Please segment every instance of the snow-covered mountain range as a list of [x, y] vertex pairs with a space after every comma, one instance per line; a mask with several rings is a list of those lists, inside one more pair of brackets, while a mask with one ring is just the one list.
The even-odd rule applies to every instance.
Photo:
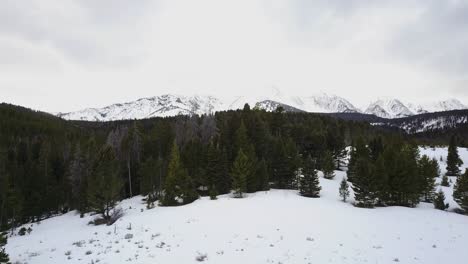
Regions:
[[279, 90], [275, 90], [271, 96], [257, 97], [253, 98], [245, 96], [218, 98], [219, 97], [197, 95], [189, 96], [169, 94], [140, 99], [130, 102], [115, 104], [101, 108], [89, 108], [74, 112], [56, 114], [60, 117], [70, 120], [103, 121], [108, 121], [130, 119], [139, 119], [180, 115], [207, 114], [219, 111], [241, 109], [247, 102], [250, 106], [271, 111], [275, 110], [278, 106], [282, 106], [286, 111], [298, 111], [324, 113], [362, 113], [375, 115], [384, 118], [397, 118], [410, 116], [423, 113], [445, 111], [461, 109], [468, 109], [468, 107], [456, 99], [452, 99], [426, 104], [420, 104], [404, 103], [397, 99], [379, 99], [373, 102], [364, 110], [359, 109], [343, 97], [322, 93], [309, 96], [290, 96], [282, 94]]

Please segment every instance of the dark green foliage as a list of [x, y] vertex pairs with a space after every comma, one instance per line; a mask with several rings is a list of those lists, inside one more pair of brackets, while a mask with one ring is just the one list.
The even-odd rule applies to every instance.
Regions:
[[434, 195], [435, 183], [435, 179], [439, 176], [440, 172], [439, 166], [437, 160], [433, 159], [431, 160], [428, 156], [424, 155], [418, 162], [419, 172], [422, 178], [422, 187], [421, 185], [422, 193], [422, 200], [425, 202], [432, 202]]
[[435, 195], [433, 200], [434, 208], [441, 210], [445, 210], [448, 209], [449, 205], [448, 203], [445, 203], [445, 195], [443, 191], [441, 190], [439, 190]]
[[465, 173], [458, 177], [456, 182], [454, 186], [453, 197], [455, 201], [465, 212], [468, 212], [468, 169], [464, 171], [466, 172]]
[[0, 233], [0, 264], [4, 264], [9, 263], [9, 259], [8, 255], [5, 251], [5, 246], [7, 242], [7, 237], [6, 233]]
[[141, 165], [139, 174], [141, 175], [140, 190], [142, 195], [146, 196], [147, 208], [154, 208], [154, 202], [159, 199], [161, 193], [163, 180], [162, 175], [163, 166], [161, 157], [156, 160], [150, 155]]
[[349, 187], [349, 185], [346, 179], [347, 178], [343, 178], [341, 182], [340, 181], [339, 193], [340, 197], [341, 197], [343, 202], [347, 202], [346, 201], [350, 194]]
[[451, 187], [450, 186], [449, 180], [447, 175], [443, 175], [441, 182], [441, 186], [447, 187]]
[[248, 158], [240, 148], [237, 156], [233, 164], [231, 175], [232, 179], [232, 188], [234, 192], [234, 197], [238, 198], [242, 198], [244, 193], [247, 191], [247, 178], [251, 173], [252, 165]]
[[373, 172], [373, 166], [369, 159], [364, 157], [361, 157], [356, 160], [355, 167], [355, 173], [353, 177], [353, 189], [355, 197], [355, 205], [358, 207], [368, 208], [372, 208], [375, 206], [377, 198], [376, 195], [376, 183], [375, 178]]
[[335, 166], [333, 157], [331, 153], [332, 152], [326, 151], [323, 158], [322, 165], [322, 169], [324, 174], [324, 178], [329, 179], [333, 179], [335, 176], [334, 172]]
[[108, 146], [104, 146], [100, 151], [97, 157], [92, 174], [89, 180], [87, 193], [88, 195], [89, 209], [102, 215], [103, 219], [109, 222], [111, 219], [111, 213], [119, 199], [123, 184], [122, 185], [122, 180], [119, 176], [119, 165], [112, 147]]
[[303, 161], [302, 176], [300, 179], [299, 186], [299, 192], [302, 196], [315, 198], [320, 197], [320, 192], [321, 188], [319, 185], [319, 181], [316, 168], [315, 170], [315, 163], [312, 159], [310, 155]]
[[127, 174], [127, 179], [126, 183], [129, 197], [132, 197], [134, 192], [134, 188], [139, 186], [138, 184], [140, 179], [138, 174], [139, 166], [142, 160], [143, 140], [143, 136], [141, 130], [141, 126], [138, 121], [134, 121], [127, 133], [123, 139], [122, 146], [122, 157], [125, 162]]
[[214, 185], [210, 187], [209, 190], [209, 195], [211, 200], [216, 200], [217, 198], [218, 193], [215, 185]]
[[262, 159], [258, 164], [256, 171], [256, 174], [258, 179], [258, 183], [257, 190], [260, 191], [265, 191], [270, 189], [269, 184], [269, 174], [267, 166], [265, 159]]
[[458, 176], [460, 173], [459, 165], [460, 167], [463, 163], [459, 156], [458, 152], [456, 139], [455, 136], [452, 136], [449, 143], [447, 161], [447, 171], [446, 175], [449, 176]]
[[[325, 115], [306, 113], [289, 113], [280, 108], [272, 113], [248, 107], [238, 111], [226, 111], [207, 116], [182, 116], [166, 118], [154, 118], [136, 121], [95, 122], [65, 121], [47, 114], [0, 103], [0, 229], [12, 228], [31, 221], [39, 221], [50, 216], [77, 209], [82, 213], [93, 210], [96, 191], [94, 185], [96, 170], [104, 170], [105, 164], [114, 163], [116, 178], [122, 185], [113, 200], [117, 201], [133, 195], [145, 194], [150, 205], [161, 195], [162, 186], [167, 186], [167, 197], [172, 196], [171, 204], [180, 205], [191, 201], [200, 195], [229, 193], [233, 184], [231, 172], [241, 147], [251, 166], [245, 180], [245, 192], [266, 190], [270, 187], [295, 189], [299, 186], [298, 177], [302, 158], [310, 155], [320, 169], [324, 166], [324, 157], [330, 152], [336, 169], [344, 157], [345, 147], [353, 142], [348, 173], [349, 181], [354, 182], [357, 161], [363, 157], [367, 161], [372, 177], [358, 180], [370, 180], [377, 206], [392, 205], [414, 206], [420, 198], [425, 198], [427, 178], [418, 176], [424, 174], [413, 149], [409, 144], [408, 136], [401, 137], [398, 133], [388, 132], [361, 122], [348, 122]], [[179, 168], [170, 170], [175, 177], [167, 178], [173, 140], [178, 143], [179, 157]], [[111, 144], [116, 162], [101, 161], [101, 150]], [[107, 184], [100, 187], [110, 189]]]
[[297, 184], [296, 180], [298, 171], [300, 164], [300, 157], [296, 146], [292, 140], [288, 138], [287, 140], [280, 139], [275, 142], [275, 147], [273, 153], [273, 159], [272, 170], [273, 178], [276, 184], [276, 187], [282, 189], [292, 189], [296, 188]]
[[174, 139], [173, 146], [171, 152], [167, 175], [165, 182], [164, 193], [162, 201], [162, 206], [174, 206], [187, 204], [192, 202], [199, 197], [194, 187], [192, 180], [189, 176], [187, 171], [184, 167], [180, 159], [179, 148], [175, 140]]

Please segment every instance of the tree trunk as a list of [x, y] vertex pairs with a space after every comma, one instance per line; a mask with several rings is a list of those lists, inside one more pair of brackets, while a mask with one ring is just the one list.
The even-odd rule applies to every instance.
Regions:
[[129, 189], [129, 194], [131, 198], [133, 196], [132, 189], [132, 180], [131, 173], [130, 158], [128, 158], [127, 163], [128, 173]]

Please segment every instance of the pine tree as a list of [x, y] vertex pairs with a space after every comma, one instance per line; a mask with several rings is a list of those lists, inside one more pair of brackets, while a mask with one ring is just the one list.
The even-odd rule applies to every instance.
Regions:
[[315, 198], [320, 197], [320, 192], [321, 188], [319, 185], [319, 181], [317, 173], [317, 170], [315, 169], [315, 165], [310, 155], [308, 155], [304, 162], [302, 172], [302, 176], [300, 179], [299, 188], [299, 192], [302, 196]]
[[350, 194], [349, 187], [349, 185], [345, 177], [343, 177], [342, 181], [341, 181], [339, 189], [339, 193], [340, 197], [342, 197], [343, 202], [347, 202], [346, 201]]
[[190, 203], [197, 199], [198, 195], [194, 187], [192, 180], [189, 176], [187, 171], [184, 167], [180, 159], [179, 149], [177, 144], [175, 140], [174, 140], [171, 152], [167, 175], [165, 182], [164, 193], [161, 205], [166, 206], [173, 206]]
[[334, 171], [335, 167], [334, 160], [332, 154], [328, 151], [326, 151], [324, 155], [322, 166], [322, 169], [324, 174], [324, 178], [329, 179], [333, 179], [335, 176]]
[[140, 190], [142, 195], [146, 196], [147, 208], [154, 208], [154, 202], [158, 199], [158, 195], [161, 188], [161, 182], [162, 174], [161, 176], [162, 166], [162, 159], [155, 160], [151, 155], [141, 164], [140, 171], [141, 179], [140, 186]]
[[233, 164], [232, 171], [231, 176], [232, 174], [232, 188], [234, 191], [234, 198], [242, 198], [247, 189], [247, 177], [251, 172], [252, 167], [250, 162], [244, 152], [240, 149], [235, 160]]
[[228, 159], [228, 153], [226, 149], [227, 148], [222, 148], [219, 164], [220, 174], [220, 178], [217, 186], [217, 190], [219, 194], [226, 194], [230, 192], [232, 183], [230, 172], [230, 165]]
[[433, 202], [435, 208], [441, 210], [446, 210], [449, 206], [448, 202], [446, 205], [445, 200], [445, 195], [443, 191], [441, 190], [439, 190], [435, 195]]
[[464, 174], [463, 174], [459, 177], [458, 177], [454, 187], [453, 196], [454, 199], [462, 209], [466, 212], [468, 212], [468, 169], [467, 169]]
[[370, 156], [369, 150], [366, 146], [364, 141], [362, 138], [358, 138], [355, 144], [351, 148], [350, 155], [350, 159], [348, 164], [347, 177], [347, 178], [349, 182], [353, 182], [354, 181], [354, 177], [356, 173], [356, 164], [358, 159], [363, 158], [368, 159]]
[[209, 195], [211, 200], [216, 200], [217, 198], [218, 193], [215, 185], [212, 185], [209, 189]]
[[452, 136], [449, 143], [447, 161], [447, 171], [446, 175], [449, 176], [458, 176], [460, 173], [459, 165], [460, 167], [463, 163], [459, 156], [455, 136]]
[[257, 190], [261, 191], [265, 191], [270, 189], [269, 184], [269, 176], [267, 167], [265, 159], [262, 159], [258, 164], [256, 172], [258, 179], [258, 183]]
[[385, 162], [383, 155], [379, 154], [379, 156], [375, 162], [374, 167], [374, 171], [373, 173], [375, 181], [375, 188], [377, 201], [377, 205], [380, 206], [385, 206], [388, 199], [388, 179], [389, 177]]
[[373, 170], [372, 165], [369, 159], [364, 158], [360, 158], [356, 161], [355, 168], [355, 173], [352, 186], [355, 196], [356, 207], [370, 208], [374, 208], [376, 202], [375, 185], [375, 181], [373, 175]]
[[450, 186], [449, 180], [447, 175], [445, 175], [442, 177], [441, 186], [447, 187], [451, 187]]
[[236, 137], [235, 144], [237, 153], [241, 149], [242, 149], [248, 160], [251, 167], [249, 170], [250, 174], [246, 175], [246, 192], [251, 193], [257, 191], [258, 182], [258, 178], [256, 172], [255, 174], [255, 169], [257, 165], [257, 161], [256, 156], [255, 149], [253, 145], [250, 141], [247, 133], [247, 129], [242, 119], [240, 126], [236, 132]]
[[222, 170], [221, 172], [220, 154], [218, 150], [215, 146], [213, 142], [210, 142], [206, 154], [206, 165], [205, 172], [207, 181], [206, 184], [208, 188], [210, 195], [214, 193], [217, 193], [217, 187], [215, 186], [219, 186], [221, 178], [221, 176]]
[[123, 186], [122, 181], [119, 175], [119, 164], [116, 158], [113, 150], [111, 146], [105, 145], [100, 151], [94, 167], [93, 174], [89, 179], [88, 192], [88, 197], [89, 205], [91, 210], [101, 214], [104, 219], [109, 223], [111, 219], [111, 212], [114, 208], [120, 197], [120, 193]]
[[435, 180], [439, 175], [440, 172], [437, 160], [433, 159], [431, 161], [427, 155], [423, 155], [421, 159], [418, 162], [419, 172], [423, 181], [421, 186], [422, 192], [421, 196], [424, 202], [432, 202], [434, 195], [435, 184]]
[[138, 181], [138, 175], [134, 175], [133, 171], [138, 171], [138, 166], [141, 161], [141, 154], [143, 146], [143, 142], [141, 130], [140, 125], [138, 121], [134, 121], [133, 126], [129, 130], [123, 142], [123, 146], [124, 158], [126, 162], [126, 166], [128, 179], [127, 178], [128, 186], [128, 193], [129, 197], [132, 197], [134, 192], [134, 183]]
[[6, 233], [0, 233], [0, 264], [4, 264], [9, 263], [9, 257], [7, 253], [5, 251], [5, 246], [7, 242], [7, 240]]

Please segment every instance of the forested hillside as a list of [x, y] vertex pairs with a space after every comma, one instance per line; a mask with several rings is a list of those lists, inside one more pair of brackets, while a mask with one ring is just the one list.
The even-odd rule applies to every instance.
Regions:
[[[95, 122], [65, 121], [54, 116], [3, 103], [0, 107], [0, 187], [0, 222], [2, 229], [13, 228], [23, 223], [39, 221], [50, 216], [76, 209], [83, 213], [91, 211], [101, 214], [104, 222], [109, 223], [113, 221], [113, 205], [119, 200], [141, 194], [145, 196], [149, 207], [157, 202], [170, 206], [190, 203], [202, 195], [215, 196], [233, 191], [241, 196], [245, 192], [253, 192], [270, 188], [295, 189], [300, 185], [298, 175], [302, 169], [312, 172], [318, 169], [329, 173], [328, 177], [333, 178], [333, 169], [339, 169], [347, 156], [346, 147], [352, 145], [356, 147], [351, 156], [350, 180], [363, 182], [361, 192], [372, 191], [372, 201], [362, 201], [359, 206], [390, 205], [413, 206], [418, 203], [424, 190], [418, 171], [420, 163], [416, 145], [403, 134], [380, 129], [363, 122], [346, 121], [322, 115], [306, 113], [287, 113], [280, 108], [273, 112], [251, 109], [247, 104], [243, 110], [222, 112], [207, 116], [182, 116], [167, 118], [155, 118], [136, 121]], [[385, 170], [385, 165], [393, 169], [382, 178], [366, 181], [371, 170]], [[398, 183], [387, 181], [398, 178]]]

